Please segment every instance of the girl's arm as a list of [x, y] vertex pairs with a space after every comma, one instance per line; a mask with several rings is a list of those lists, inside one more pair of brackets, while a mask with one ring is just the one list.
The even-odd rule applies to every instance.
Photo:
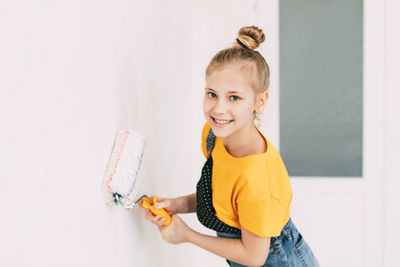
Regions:
[[[178, 244], [184, 242], [189, 242], [226, 259], [248, 266], [260, 266], [264, 264], [268, 256], [270, 245], [270, 237], [260, 237], [241, 227], [241, 239], [232, 239], [220, 237], [215, 237], [201, 234], [188, 227], [179, 216], [175, 215], [172, 216], [172, 220], [170, 225], [165, 227], [163, 226], [167, 219], [159, 215], [155, 216], [148, 209], [146, 212], [146, 218], [155, 224], [158, 225], [162, 238], [166, 241], [173, 244]], [[185, 196], [189, 199], [189, 196]]]
[[[173, 198], [165, 198], [159, 197], [157, 203], [155, 204], [155, 208], [159, 209], [164, 208], [171, 215], [181, 213], [191, 213], [196, 211], [196, 193], [190, 195]], [[142, 207], [141, 202], [140, 203], [140, 207], [141, 205], [142, 210], [146, 210], [146, 209]]]
[[260, 237], [248, 231], [243, 227], [241, 228], [242, 234], [242, 239], [232, 239], [220, 237], [215, 237], [201, 234], [191, 229], [187, 233], [187, 241], [194, 244], [215, 254], [234, 262], [248, 266], [262, 266], [265, 262], [268, 256], [270, 245], [270, 237]]
[[179, 213], [191, 213], [196, 212], [196, 193], [193, 193], [193, 194], [176, 198], [178, 202], [182, 203], [180, 204], [180, 208], [181, 206]]

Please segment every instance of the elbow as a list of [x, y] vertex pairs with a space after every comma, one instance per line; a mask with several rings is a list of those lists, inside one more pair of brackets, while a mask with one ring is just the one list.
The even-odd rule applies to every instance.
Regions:
[[238, 261], [236, 262], [246, 266], [253, 267], [257, 267], [264, 266], [265, 263], [267, 259], [268, 255], [266, 255], [248, 254], [245, 260], [244, 258], [243, 261]]
[[261, 254], [259, 255], [254, 255], [254, 257], [252, 257], [252, 261], [250, 266], [263, 266], [265, 263], [267, 259], [268, 255], [269, 254]]
[[253, 266], [264, 266], [265, 263], [267, 259], [267, 257], [263, 258], [260, 262], [259, 260], [256, 265]]
[[[248, 261], [248, 265], [253, 266], [264, 266], [265, 262], [266, 262], [269, 254], [270, 248], [270, 238], [252, 236], [249, 233], [247, 237], [243, 242], [244, 247], [247, 253], [246, 252], [246, 257]], [[243, 229], [246, 231], [244, 228]]]

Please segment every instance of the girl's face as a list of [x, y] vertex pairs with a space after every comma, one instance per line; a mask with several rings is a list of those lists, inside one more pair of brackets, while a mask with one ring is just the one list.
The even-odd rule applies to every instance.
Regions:
[[206, 77], [206, 84], [203, 107], [204, 115], [214, 134], [218, 137], [223, 138], [231, 135], [246, 127], [252, 127], [256, 110], [257, 94], [251, 86], [249, 81], [250, 73], [240, 68], [240, 64], [225, 66], [215, 70]]

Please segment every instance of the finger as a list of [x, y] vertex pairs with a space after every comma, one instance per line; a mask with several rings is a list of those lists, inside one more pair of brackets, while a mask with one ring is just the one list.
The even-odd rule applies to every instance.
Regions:
[[163, 217], [161, 215], [157, 215], [154, 220], [154, 223], [158, 225], [159, 226], [163, 225], [162, 224]]
[[165, 222], [164, 216], [163, 218], [161, 215], [156, 215], [158, 216], [155, 216], [151, 219], [153, 223], [157, 224], [159, 226], [163, 225]]
[[147, 219], [151, 221], [154, 221], [156, 216], [150, 211], [148, 209], [146, 212], [146, 217], [145, 215], [146, 219]]
[[160, 226], [159, 218], [153, 217], [155, 218], [150, 218], [149, 220], [154, 224], [158, 226]]
[[161, 227], [163, 227], [165, 223], [165, 219], [163, 219], [158, 226]]
[[161, 217], [157, 219], [157, 223], [159, 227], [160, 225], [160, 227], [164, 225], [166, 221], [166, 218], [162, 217]]
[[166, 200], [160, 200], [162, 201], [157, 201], [154, 206], [155, 206], [156, 210], [157, 209], [167, 208], [169, 206], [169, 202]]

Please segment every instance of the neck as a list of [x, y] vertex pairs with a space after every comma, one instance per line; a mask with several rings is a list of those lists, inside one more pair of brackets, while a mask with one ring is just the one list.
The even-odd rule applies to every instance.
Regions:
[[255, 126], [252, 124], [241, 129], [233, 134], [222, 139], [224, 145], [228, 153], [236, 157], [241, 157], [250, 154], [254, 151], [254, 147], [257, 142], [260, 138], [260, 134]]

